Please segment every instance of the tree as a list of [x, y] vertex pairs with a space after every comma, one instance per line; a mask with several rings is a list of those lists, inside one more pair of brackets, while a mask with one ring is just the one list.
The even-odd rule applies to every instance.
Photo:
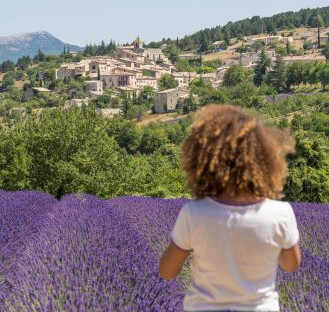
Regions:
[[137, 121], [141, 121], [145, 113], [146, 109], [146, 107], [142, 105], [132, 105], [128, 110], [126, 118], [130, 120], [135, 119], [137, 119]]
[[146, 109], [151, 109], [154, 104], [154, 88], [150, 86], [145, 86], [138, 96], [137, 101], [139, 104], [144, 105]]
[[168, 55], [168, 59], [173, 63], [176, 63], [179, 57], [179, 53], [180, 53], [179, 49], [177, 48], [175, 44], [171, 44], [169, 45], [168, 45], [164, 52]]
[[24, 71], [28, 69], [32, 63], [31, 60], [30, 56], [22, 56], [22, 57], [18, 59], [16, 65], [18, 68], [19, 69]]
[[329, 43], [328, 41], [324, 47], [323, 47], [322, 51], [321, 51], [324, 56], [325, 56], [327, 61], [329, 60]]
[[121, 109], [122, 115], [126, 118], [128, 118], [128, 112], [132, 106], [133, 104], [131, 97], [129, 94], [130, 93], [124, 92], [121, 97], [122, 103], [122, 111]]
[[169, 89], [175, 88], [178, 87], [178, 81], [175, 80], [174, 76], [173, 76], [169, 74], [163, 74], [159, 80], [158, 83], [159, 90], [162, 91]]
[[294, 62], [296, 63], [289, 64], [286, 71], [287, 81], [286, 79], [287, 89], [289, 90], [291, 86], [295, 86], [296, 85], [298, 86], [303, 82], [304, 78], [304, 63], [302, 62]]
[[189, 97], [184, 99], [182, 105], [182, 112], [185, 114], [187, 114], [192, 111], [197, 111], [198, 107], [198, 104], [195, 98], [191, 93]]
[[207, 33], [202, 33], [200, 41], [200, 47], [198, 51], [199, 52], [205, 52], [209, 50], [210, 45], [210, 41], [207, 35], [205, 34]]
[[131, 122], [126, 122], [128, 123], [123, 124], [118, 134], [117, 141], [120, 147], [125, 148], [128, 153], [132, 154], [136, 152], [137, 152], [141, 142], [142, 134], [141, 129], [135, 123]]
[[286, 88], [286, 76], [285, 67], [282, 56], [278, 54], [276, 57], [276, 60], [272, 70], [269, 74], [269, 81], [271, 85], [273, 85], [278, 92], [284, 91]]
[[13, 61], [7, 60], [3, 62], [2, 63], [0, 67], [0, 71], [4, 73], [8, 71], [14, 71], [15, 69], [15, 65]]
[[286, 46], [287, 55], [291, 54], [291, 49], [292, 51], [291, 46], [291, 45], [289, 41], [287, 41]]
[[252, 73], [250, 69], [245, 68], [242, 66], [238, 64], [232, 66], [225, 72], [223, 80], [223, 85], [226, 87], [232, 87], [243, 82], [253, 81], [252, 80]]
[[319, 72], [319, 79], [324, 89], [326, 89], [326, 86], [329, 85], [329, 64], [328, 62], [323, 65], [322, 66]]
[[165, 129], [148, 127], [144, 130], [144, 134], [143, 134], [140, 146], [140, 149], [141, 153], [146, 154], [151, 154], [155, 152], [158, 149], [168, 143], [168, 139], [166, 133], [164, 130]]
[[2, 87], [6, 89], [10, 88], [9, 87], [14, 85], [15, 72], [9, 71], [11, 72], [7, 72], [3, 77], [2, 82]]
[[324, 23], [322, 18], [320, 14], [316, 11], [315, 10], [311, 17], [311, 26], [315, 28], [318, 28], [318, 47], [319, 49], [321, 45], [320, 34], [320, 28], [324, 26]]
[[46, 57], [44, 53], [39, 49], [37, 55], [34, 56], [33, 61], [35, 63], [44, 62], [46, 59]]
[[253, 82], [254, 80], [255, 85], [259, 86], [265, 81], [268, 68], [271, 64], [271, 60], [267, 54], [264, 48], [263, 48], [261, 53], [260, 58], [255, 67], [254, 72], [254, 77]]
[[299, 129], [295, 132], [296, 144], [296, 153], [289, 157], [289, 174], [285, 189], [286, 200], [290, 200], [306, 202], [328, 202], [329, 198], [329, 181], [327, 173], [329, 169], [328, 154], [328, 140], [325, 140], [323, 136], [311, 131], [304, 131], [305, 124], [303, 121], [299, 121]]
[[230, 36], [227, 30], [225, 30], [224, 33], [224, 42], [228, 48], [230, 45]]

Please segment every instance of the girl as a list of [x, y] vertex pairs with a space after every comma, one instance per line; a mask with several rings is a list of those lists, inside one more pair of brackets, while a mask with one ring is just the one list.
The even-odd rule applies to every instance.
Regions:
[[289, 272], [296, 271], [299, 267], [301, 259], [298, 243], [299, 235], [293, 210], [289, 203], [276, 200], [281, 198], [287, 170], [285, 155], [294, 151], [294, 140], [285, 132], [266, 126], [255, 118], [247, 115], [239, 109], [231, 106], [209, 105], [202, 110], [193, 125], [190, 133], [183, 145], [183, 167], [187, 175], [187, 183], [195, 199], [184, 206], [180, 212], [172, 233], [172, 240], [162, 257], [160, 263], [160, 275], [167, 280], [174, 278], [179, 274], [186, 259], [191, 255], [191, 267], [192, 282], [184, 300], [184, 311], [218, 311], [222, 312], [255, 311], [279, 311], [279, 300], [275, 285], [277, 266]]

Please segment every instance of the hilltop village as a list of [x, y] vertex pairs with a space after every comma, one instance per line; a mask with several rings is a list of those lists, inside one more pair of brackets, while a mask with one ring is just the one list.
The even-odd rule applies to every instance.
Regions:
[[[21, 103], [18, 108], [13, 101], [7, 102], [2, 115], [26, 114], [26, 110], [38, 111], [49, 108], [62, 107], [66, 109], [75, 106], [89, 105], [92, 101], [102, 114], [109, 117], [122, 114], [127, 118], [141, 120], [147, 116], [162, 115], [180, 112], [187, 113], [196, 109], [204, 102], [222, 102], [222, 96], [218, 94], [223, 86], [230, 87], [245, 80], [251, 81], [255, 68], [261, 64], [265, 55], [268, 63], [265, 69], [268, 78], [274, 68], [279, 55], [283, 66], [304, 63], [316, 64], [325, 63], [327, 56], [322, 51], [329, 41], [329, 28], [301, 28], [290, 31], [281, 31], [276, 34], [261, 34], [212, 42], [205, 51], [181, 51], [176, 55], [172, 55], [176, 48], [172, 41], [163, 43], [155, 47], [151, 44], [145, 45], [140, 37], [136, 38], [131, 45], [118, 45], [109, 53], [105, 53], [89, 55], [85, 53], [65, 51], [59, 57], [43, 55], [42, 50], [33, 58], [33, 62], [27, 57], [20, 58], [14, 68], [10, 69], [11, 64], [4, 62], [2, 68], [0, 94], [8, 93], [10, 99]], [[285, 88], [277, 87], [273, 92], [283, 93]], [[301, 85], [296, 77], [294, 81], [288, 83]], [[144, 106], [134, 105], [144, 101], [148, 103]], [[241, 68], [234, 73], [233, 67]], [[236, 76], [236, 83], [230, 78]], [[173, 118], [177, 120], [177, 114]]]
[[[223, 42], [214, 42], [212, 47], [216, 52], [203, 55], [204, 60], [220, 60], [219, 65], [213, 72], [203, 73], [179, 71], [163, 52], [167, 45], [164, 45], [160, 48], [144, 48], [140, 37], [136, 38], [132, 46], [119, 46], [114, 54], [110, 56], [96, 56], [85, 59], [77, 63], [66, 63], [56, 70], [56, 79], [66, 80], [68, 81], [78, 76], [87, 77], [86, 83], [88, 93], [91, 98], [103, 95], [105, 89], [110, 88], [120, 92], [125, 92], [138, 95], [141, 90], [147, 86], [152, 87], [155, 91], [154, 108], [153, 112], [157, 114], [176, 110], [179, 101], [189, 96], [188, 86], [194, 79], [201, 79], [209, 83], [215, 88], [222, 86], [225, 73], [231, 66], [239, 64], [246, 68], [253, 68], [260, 59], [260, 52], [253, 49], [258, 44], [263, 44], [273, 65], [276, 59], [276, 52], [273, 47], [280, 45], [284, 47], [290, 46], [291, 48], [299, 51], [305, 47], [305, 43], [309, 44], [307, 52], [300, 55], [288, 55], [282, 58], [285, 65], [300, 61], [304, 62], [325, 61], [326, 59], [317, 48], [317, 37], [316, 28], [293, 33], [295, 34], [288, 36], [281, 35], [253, 36], [243, 38], [242, 42], [233, 39], [227, 50], [223, 51], [220, 47]], [[177, 82], [177, 88], [160, 91], [158, 87], [159, 79], [166, 74], [171, 75]], [[195, 60], [201, 57], [195, 53], [183, 53], [178, 56], [183, 60]], [[321, 32], [320, 41], [324, 44], [328, 42], [327, 28]], [[239, 49], [242, 45], [244, 49], [241, 53]]]
[[[188, 96], [187, 88], [192, 79], [201, 78], [209, 82], [214, 86], [220, 86], [220, 76], [216, 73], [198, 74], [195, 72], [178, 72], [173, 64], [163, 52], [162, 49], [144, 48], [142, 40], [138, 36], [131, 46], [119, 46], [114, 54], [110, 56], [98, 56], [87, 58], [78, 63], [73, 63], [63, 64], [56, 71], [56, 79], [59, 79], [68, 81], [78, 76], [87, 77], [86, 83], [90, 98], [103, 95], [105, 88], [110, 88], [120, 92], [138, 95], [143, 88], [147, 86], [152, 87], [156, 92], [155, 94], [154, 113], [161, 113], [175, 110], [178, 100]], [[172, 75], [177, 82], [177, 88], [173, 88], [168, 90], [159, 91], [158, 84], [159, 79], [165, 74]]]

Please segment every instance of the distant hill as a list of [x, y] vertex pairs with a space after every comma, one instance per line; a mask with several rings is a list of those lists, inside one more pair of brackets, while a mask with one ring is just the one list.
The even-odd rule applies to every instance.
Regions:
[[39, 32], [30, 32], [18, 34], [6, 37], [0, 37], [0, 63], [8, 59], [16, 62], [18, 58], [22, 57], [24, 55], [28, 55], [32, 57], [37, 54], [39, 48], [45, 55], [54, 54], [58, 54], [62, 52], [65, 46], [71, 50], [69, 51], [80, 51], [82, 48], [78, 46], [65, 43], [44, 30]]
[[297, 12], [287, 12], [274, 15], [270, 17], [265, 17], [255, 16], [234, 22], [229, 22], [225, 25], [201, 30], [193, 34], [177, 40], [162, 40], [162, 42], [152, 42], [148, 45], [151, 47], [158, 47], [162, 44], [176, 44], [182, 51], [197, 50], [203, 52], [207, 51], [211, 43], [222, 40], [227, 41], [231, 38], [241, 37], [253, 35], [258, 35], [263, 33], [274, 34], [278, 31], [292, 29], [300, 27], [329, 27], [329, 6], [321, 8], [303, 9]]

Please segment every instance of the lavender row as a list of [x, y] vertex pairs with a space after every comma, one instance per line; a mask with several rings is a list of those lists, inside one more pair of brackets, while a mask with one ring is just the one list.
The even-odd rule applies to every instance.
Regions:
[[175, 280], [169, 283], [162, 280], [158, 275], [158, 259], [141, 234], [135, 230], [121, 213], [107, 202], [92, 196], [86, 196], [80, 200], [71, 195], [61, 201], [49, 215], [46, 225], [38, 240], [33, 242], [18, 261], [16, 271], [11, 273], [7, 278], [13, 287], [10, 292], [2, 292], [2, 297], [6, 299], [2, 311], [80, 311], [182, 311], [181, 305], [183, 293]]
[[44, 193], [31, 191], [27, 192], [17, 191], [19, 192], [12, 192], [0, 191], [0, 289], [10, 288], [11, 286], [6, 277], [11, 270], [15, 270], [16, 261], [24, 252], [29, 243], [38, 236], [43, 227], [48, 214], [57, 202], [53, 197]]
[[[1, 280], [11, 287], [0, 287], [0, 300], [6, 300], [1, 306], [0, 311], [82, 311], [182, 311], [183, 286], [180, 280], [167, 283], [158, 277], [158, 267], [159, 257], [169, 240], [169, 236], [178, 213], [187, 199], [169, 200], [127, 196], [105, 201], [88, 195], [78, 199], [74, 196], [67, 196], [59, 202], [44, 194], [36, 192], [26, 192], [10, 193], [0, 191], [0, 214], [1, 218], [0, 257], [14, 260], [3, 262]], [[278, 279], [278, 286], [281, 296], [281, 306], [283, 312], [329, 311], [329, 290], [328, 209], [328, 205], [304, 204], [293, 204], [301, 234], [301, 243], [303, 250], [303, 262], [299, 272], [290, 275], [279, 270]], [[183, 277], [188, 285], [188, 269]], [[11, 253], [16, 256], [10, 258]]]

